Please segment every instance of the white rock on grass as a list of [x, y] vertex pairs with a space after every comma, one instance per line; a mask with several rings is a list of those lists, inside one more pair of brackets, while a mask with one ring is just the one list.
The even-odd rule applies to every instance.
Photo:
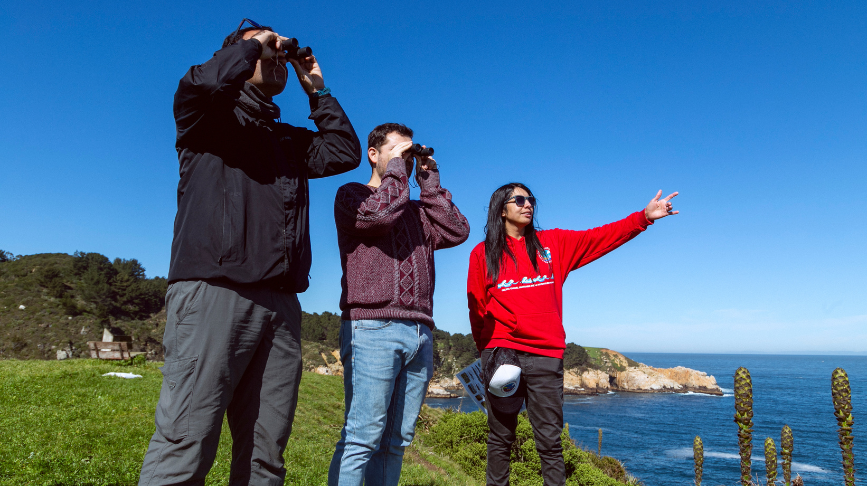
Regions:
[[18, 308], [21, 310], [25, 310], [26, 309], [25, 305], [22, 304], [21, 306], [20, 304]]

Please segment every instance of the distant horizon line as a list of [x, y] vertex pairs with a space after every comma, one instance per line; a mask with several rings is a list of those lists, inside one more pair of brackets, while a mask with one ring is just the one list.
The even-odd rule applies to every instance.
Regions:
[[828, 352], [812, 351], [782, 352], [688, 352], [680, 351], [676, 352], [666, 351], [623, 351], [615, 350], [623, 355], [636, 354], [656, 354], [709, 355], [749, 356], [830, 356], [853, 357], [867, 357], [867, 351], [853, 351], [855, 352], [839, 351]]

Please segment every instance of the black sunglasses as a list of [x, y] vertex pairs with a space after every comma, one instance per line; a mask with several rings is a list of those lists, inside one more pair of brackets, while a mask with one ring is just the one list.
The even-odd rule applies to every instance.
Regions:
[[524, 207], [526, 202], [529, 201], [531, 207], [535, 207], [536, 203], [536, 198], [532, 196], [526, 197], [522, 195], [516, 195], [506, 201], [504, 205], [508, 204], [509, 202], [513, 202], [519, 207]]

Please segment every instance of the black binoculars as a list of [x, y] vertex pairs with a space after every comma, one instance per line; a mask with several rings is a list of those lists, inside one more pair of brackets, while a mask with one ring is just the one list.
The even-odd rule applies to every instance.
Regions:
[[288, 38], [290, 39], [281, 42], [281, 49], [286, 52], [286, 57], [298, 60], [303, 59], [313, 54], [311, 47], [299, 47], [297, 39], [293, 38]]
[[409, 152], [410, 154], [415, 155], [422, 157], [428, 157], [433, 156], [435, 150], [431, 147], [424, 147], [420, 144], [416, 143], [410, 147]]

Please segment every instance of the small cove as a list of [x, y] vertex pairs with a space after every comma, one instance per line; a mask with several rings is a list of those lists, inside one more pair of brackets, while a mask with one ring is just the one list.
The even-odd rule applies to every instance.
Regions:
[[[739, 462], [736, 426], [734, 420], [733, 375], [738, 366], [746, 366], [752, 375], [754, 400], [753, 437], [753, 474], [765, 479], [763, 444], [765, 437], [773, 437], [779, 452], [781, 427], [786, 423], [792, 428], [794, 437], [793, 474], [800, 473], [808, 486], [842, 484], [842, 465], [830, 392], [831, 371], [840, 366], [849, 374], [853, 397], [856, 478], [863, 478], [867, 468], [867, 356], [722, 355], [692, 354], [627, 353], [631, 359], [656, 367], [684, 366], [713, 374], [725, 393], [723, 397], [695, 394], [650, 394], [618, 392], [595, 396], [566, 396], [563, 415], [576, 442], [591, 450], [597, 449], [598, 428], [603, 430], [602, 453], [620, 459], [632, 474], [638, 477], [648, 486], [694, 484], [692, 441], [697, 434], [702, 437], [705, 453], [703, 485], [739, 485]], [[429, 406], [459, 408], [467, 412], [476, 409], [471, 400], [455, 399], [426, 399]], [[778, 471], [778, 481], [782, 481], [782, 470]]]

